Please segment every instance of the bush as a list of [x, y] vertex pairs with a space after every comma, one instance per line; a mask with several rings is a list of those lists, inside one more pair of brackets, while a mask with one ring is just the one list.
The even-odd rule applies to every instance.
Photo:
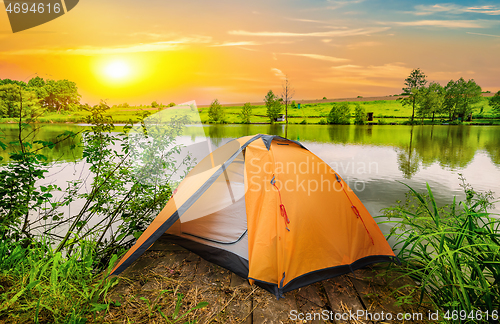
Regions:
[[364, 125], [367, 119], [367, 117], [365, 109], [358, 103], [356, 103], [355, 106], [355, 119], [354, 124], [359, 125]]
[[331, 109], [327, 119], [329, 125], [330, 124], [350, 124], [350, 107], [348, 103], [347, 102], [343, 102], [341, 103], [334, 103], [332, 109]]
[[210, 105], [208, 114], [210, 123], [224, 123], [225, 121], [225, 113], [223, 108], [220, 104], [216, 98]]
[[328, 123], [326, 119], [322, 118], [321, 118], [319, 122], [318, 123], [318, 124], [323, 125], [327, 125]]
[[244, 124], [249, 124], [252, 113], [252, 107], [250, 103], [248, 102], [249, 103], [245, 103], [239, 115], [239, 116]]
[[274, 123], [279, 116], [280, 118], [282, 111], [283, 107], [282, 106], [282, 100], [275, 95], [272, 90], [269, 90], [269, 91], [265, 97], [264, 100], [266, 107], [266, 115], [270, 120], [271, 123]]

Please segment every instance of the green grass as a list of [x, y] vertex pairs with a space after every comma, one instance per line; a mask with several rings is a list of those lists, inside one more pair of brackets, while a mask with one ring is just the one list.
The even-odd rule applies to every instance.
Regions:
[[[349, 102], [351, 106], [351, 115], [354, 116], [354, 104], [359, 103], [366, 111], [374, 113], [374, 123], [384, 122], [401, 124], [411, 117], [412, 109], [410, 106], [403, 106], [400, 101], [392, 100], [378, 100], [376, 101], [371, 101]], [[307, 124], [318, 124], [322, 118], [325, 120], [333, 104], [334, 103], [317, 103], [313, 104], [301, 104], [301, 109], [289, 107], [288, 111], [289, 123], [294, 124], [306, 123]], [[130, 121], [137, 122], [141, 119], [137, 115], [141, 110], [153, 113], [159, 110], [148, 106], [139, 107], [132, 106], [127, 108], [110, 108], [107, 113], [112, 116], [114, 123], [126, 123]], [[85, 123], [88, 115], [87, 111], [71, 111], [73, 112], [53, 113], [48, 113], [37, 120], [42, 123]], [[475, 112], [473, 115], [474, 122], [483, 122], [487, 123], [500, 124], [500, 120], [496, 119], [494, 114], [485, 97], [476, 106]], [[243, 106], [231, 106], [223, 108], [225, 112], [225, 119], [226, 123], [241, 123], [241, 119], [239, 115]], [[266, 116], [266, 107], [262, 105], [257, 106], [252, 106], [252, 112], [251, 123], [269, 123], [269, 119]], [[209, 107], [199, 108], [198, 109], [202, 123], [209, 123], [208, 113]], [[0, 123], [14, 123], [18, 121], [14, 118], [0, 118]], [[441, 119], [447, 119], [447, 116], [436, 116], [436, 123], [441, 123]], [[426, 120], [427, 123], [431, 122]]]
[[426, 194], [418, 193], [412, 189], [406, 202], [385, 210], [385, 214], [395, 226], [390, 235], [397, 239], [394, 249], [398, 251], [398, 256], [402, 262], [406, 273], [416, 281], [415, 290], [420, 296], [420, 302], [427, 294], [439, 309], [443, 310], [442, 315], [451, 315], [447, 322], [458, 323], [474, 323], [481, 322], [477, 317], [478, 312], [489, 312], [490, 316], [495, 313], [499, 317], [500, 297], [500, 220], [487, 212], [492, 197], [492, 193], [477, 193], [462, 178], [466, 199], [458, 204], [455, 199], [446, 207], [438, 207], [429, 186]]
[[[109, 289], [116, 283], [115, 279], [106, 279], [111, 267], [104, 274], [96, 275], [93, 270], [97, 259], [93, 253], [93, 246], [82, 241], [77, 252], [67, 259], [60, 253], [54, 253], [46, 241], [32, 242], [26, 247], [21, 244], [3, 239], [0, 246], [0, 322], [5, 323], [84, 323], [89, 319], [99, 317], [98, 312], [109, 309], [112, 305], [103, 301]], [[109, 263], [114, 264], [116, 256]]]

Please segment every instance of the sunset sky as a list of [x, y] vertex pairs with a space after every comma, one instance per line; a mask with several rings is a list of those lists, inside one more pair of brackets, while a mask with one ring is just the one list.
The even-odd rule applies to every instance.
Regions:
[[164, 103], [196, 100], [198, 104], [206, 104], [216, 98], [222, 103], [262, 101], [269, 88], [280, 94], [283, 75], [287, 75], [295, 90], [294, 99], [313, 99], [400, 94], [406, 76], [415, 68], [421, 68], [430, 80], [445, 84], [451, 79], [474, 79], [485, 90], [497, 92], [500, 88], [500, 5], [497, 1], [456, 1], [452, 2], [376, 0], [336, 1], [332, 0], [221, 0], [145, 1], [117, 0], [82, 0], [75, 8], [63, 16], [40, 26], [12, 34], [4, 4], [0, 4], [0, 77], [27, 81], [37, 73], [40, 77], [52, 79], [67, 79], [77, 83], [83, 102], [94, 104], [105, 98], [109, 103], [149, 104], [154, 100]]

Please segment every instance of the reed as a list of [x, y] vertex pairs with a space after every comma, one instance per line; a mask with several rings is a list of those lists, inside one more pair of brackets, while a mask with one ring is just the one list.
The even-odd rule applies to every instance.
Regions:
[[456, 197], [448, 206], [438, 207], [431, 189], [427, 184], [427, 194], [419, 193], [409, 187], [410, 191], [405, 202], [385, 210], [385, 214], [395, 226], [389, 236], [396, 240], [395, 248], [407, 274], [415, 280], [421, 303], [427, 293], [438, 309], [443, 311], [443, 319], [452, 322], [477, 323], [489, 316], [490, 320], [499, 317], [500, 297], [500, 220], [487, 211], [492, 205], [492, 192], [482, 193], [477, 192], [461, 178], [466, 199], [457, 203]]

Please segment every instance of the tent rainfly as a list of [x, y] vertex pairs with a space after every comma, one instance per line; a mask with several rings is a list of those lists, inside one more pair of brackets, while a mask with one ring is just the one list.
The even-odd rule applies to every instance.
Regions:
[[206, 259], [227, 269], [274, 294], [279, 299], [286, 292], [326, 279], [347, 273], [373, 263], [398, 261], [394, 253], [374, 220], [356, 195], [333, 169], [298, 142], [275, 136], [258, 134], [237, 139], [224, 144], [197, 164], [183, 180], [164, 208], [112, 271], [113, 276], [119, 274], [130, 265], [162, 235], [167, 234], [178, 244]]

